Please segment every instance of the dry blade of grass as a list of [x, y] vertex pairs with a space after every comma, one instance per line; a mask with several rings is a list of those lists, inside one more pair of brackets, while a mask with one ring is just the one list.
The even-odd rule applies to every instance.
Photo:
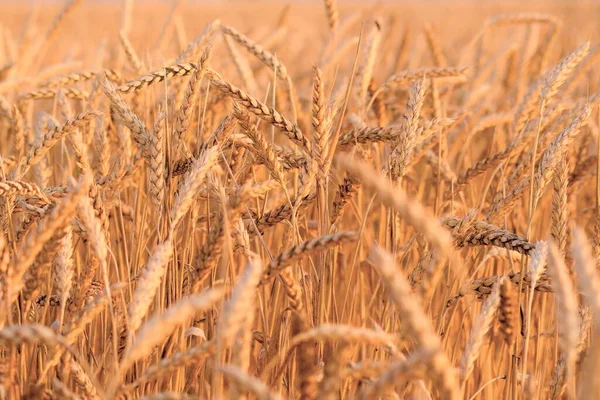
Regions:
[[197, 295], [192, 295], [171, 307], [168, 311], [163, 314], [151, 317], [145, 324], [141, 326], [135, 337], [135, 341], [132, 347], [127, 353], [121, 365], [122, 370], [126, 370], [133, 363], [151, 352], [154, 346], [166, 338], [171, 332], [189, 319], [195, 314], [207, 309], [224, 295], [224, 290], [216, 288], [204, 293]]
[[39, 162], [42, 158], [50, 149], [54, 145], [62, 138], [68, 135], [88, 122], [92, 119], [97, 117], [99, 113], [92, 110], [87, 110], [71, 119], [61, 126], [57, 126], [45, 133], [40, 143], [31, 148], [28, 154], [16, 169], [22, 176], [32, 166]]
[[576, 227], [573, 232], [572, 252], [575, 263], [579, 285], [591, 309], [595, 326], [598, 327], [600, 323], [600, 278], [597, 272], [590, 244], [584, 231], [580, 228]]
[[131, 332], [135, 332], [140, 326], [160, 285], [168, 264], [174, 252], [172, 237], [168, 237], [165, 241], [158, 245], [153, 252], [151, 257], [142, 271], [138, 280], [138, 286], [130, 303], [128, 317], [129, 328]]

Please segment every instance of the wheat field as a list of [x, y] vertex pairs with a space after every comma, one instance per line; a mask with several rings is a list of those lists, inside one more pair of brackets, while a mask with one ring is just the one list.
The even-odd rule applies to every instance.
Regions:
[[0, 5], [0, 399], [600, 399], [600, 181], [599, 177], [600, 123], [600, 5], [586, 2], [369, 2], [334, 0], [302, 2], [62, 1]]

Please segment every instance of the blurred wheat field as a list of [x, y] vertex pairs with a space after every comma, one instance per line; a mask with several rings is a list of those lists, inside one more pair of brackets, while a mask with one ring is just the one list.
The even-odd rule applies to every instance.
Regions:
[[598, 4], [583, 2], [408, 2], [375, 4], [361, 1], [196, 3], [179, 0], [160, 2], [70, 0], [35, 4], [2, 3], [0, 11], [0, 398], [13, 399], [378, 399], [598, 399], [600, 300], [600, 204], [599, 155], [600, 97]]

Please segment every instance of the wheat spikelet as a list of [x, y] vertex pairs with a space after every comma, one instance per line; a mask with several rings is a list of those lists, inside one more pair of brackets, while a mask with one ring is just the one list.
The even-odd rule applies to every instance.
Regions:
[[221, 21], [217, 19], [206, 25], [201, 34], [188, 44], [187, 48], [177, 57], [176, 62], [180, 63], [185, 61], [187, 59], [196, 57], [199, 52], [198, 49], [202, 49], [210, 40], [215, 31], [219, 29], [221, 25]]
[[543, 13], [521, 12], [502, 14], [488, 19], [485, 24], [485, 28], [498, 27], [509, 25], [520, 24], [547, 23], [555, 25], [559, 23], [556, 17], [549, 14]]
[[60, 90], [55, 88], [48, 88], [44, 89], [40, 89], [32, 91], [21, 96], [20, 101], [33, 100], [37, 100], [50, 99], [54, 98], [58, 96], [59, 91], [63, 93], [67, 98], [81, 100], [85, 100], [90, 96], [89, 92], [81, 90], [74, 88], [61, 88]]
[[557, 94], [560, 87], [567, 79], [576, 67], [588, 54], [590, 47], [590, 43], [586, 42], [581, 46], [570, 54], [548, 73], [541, 91], [540, 110], [542, 110], [541, 114], [543, 115], [543, 110], [545, 110], [553, 97]]
[[282, 398], [279, 395], [272, 393], [266, 385], [256, 378], [249, 375], [243, 371], [233, 366], [223, 366], [218, 370], [235, 383], [238, 388], [247, 390], [260, 400], [277, 400]]
[[262, 119], [281, 129], [284, 134], [291, 140], [299, 144], [310, 151], [310, 143], [296, 124], [283, 116], [276, 110], [264, 104], [257, 99], [250, 96], [239, 88], [228, 82], [223, 80], [216, 72], [210, 70], [206, 73], [210, 76], [212, 83], [215, 87], [234, 99], [239, 102], [251, 112]]
[[[381, 366], [374, 371], [377, 376], [377, 380], [375, 380], [369, 388], [362, 393], [361, 399], [368, 399], [378, 395], [387, 387], [392, 385], [399, 378], [407, 375], [413, 377], [418, 377], [425, 374], [427, 362], [431, 361], [433, 354], [427, 351], [421, 350], [417, 350], [404, 359], [392, 362], [388, 365]], [[382, 372], [377, 371], [381, 368]]]
[[[71, 322], [63, 326], [62, 333], [66, 346], [70, 345], [76, 341], [78, 337], [89, 323], [101, 312], [102, 312], [111, 298], [109, 292], [113, 295], [117, 294], [123, 287], [122, 285], [114, 285], [112, 288], [99, 295], [93, 300], [74, 317]], [[56, 351], [52, 359], [49, 360], [46, 366], [46, 371], [58, 364], [63, 353], [60, 351]]]
[[403, 132], [398, 139], [390, 156], [390, 177], [395, 181], [402, 177], [406, 172], [405, 170], [409, 163], [417, 140], [416, 135], [418, 122], [425, 97], [426, 87], [424, 80], [419, 80], [412, 85], [406, 112], [405, 117], [405, 123], [403, 127]]
[[392, 141], [399, 137], [401, 130], [401, 126], [395, 125], [391, 125], [386, 127], [368, 127], [366, 126], [354, 129], [340, 136], [339, 146], [349, 146], [357, 144], [362, 144], [372, 142], [383, 142]]
[[358, 108], [363, 109], [368, 92], [368, 87], [371, 81], [375, 62], [381, 39], [381, 21], [376, 20], [366, 39], [363, 60], [357, 71], [357, 81], [356, 79], [357, 90]]
[[313, 132], [312, 157], [318, 165], [319, 171], [318, 179], [321, 186], [324, 184], [325, 176], [325, 158], [328, 151], [327, 143], [329, 138], [329, 132], [327, 132], [325, 124], [325, 98], [323, 78], [321, 70], [314, 66], [314, 79], [312, 95], [312, 120]]
[[87, 149], [82, 137], [80, 130], [75, 130], [68, 138], [74, 152], [77, 166], [82, 173], [92, 173], [87, 152]]
[[163, 67], [163, 68], [140, 76], [120, 85], [116, 87], [116, 91], [126, 94], [132, 93], [146, 88], [152, 85], [174, 77], [181, 77], [189, 75], [198, 69], [198, 64], [194, 63], [181, 63]]
[[425, 68], [418, 70], [406, 71], [393, 75], [387, 80], [383, 86], [384, 88], [389, 89], [408, 83], [425, 78], [452, 78], [460, 80], [465, 78], [464, 77], [465, 68], [459, 68], [448, 67], [444, 68]]
[[308, 157], [304, 152], [287, 147], [274, 144], [273, 149], [277, 154], [279, 161], [283, 168], [288, 170], [295, 169], [308, 170]]
[[[549, 398], [554, 399], [559, 398], [563, 393], [565, 389], [565, 380], [567, 376], [566, 373], [566, 361], [564, 356], [560, 355], [555, 367], [549, 387]], [[585, 354], [587, 342], [589, 325], [590, 325], [590, 317], [587, 309], [580, 307], [578, 315], [580, 322], [579, 340], [577, 352], [578, 352], [578, 359], [577, 363], [580, 364], [582, 355]]]
[[[97, 71], [80, 71], [56, 77], [48, 80], [40, 84], [41, 87], [49, 88], [54, 89], [52, 88], [62, 87], [93, 80], [104, 74], [113, 82], [119, 82], [121, 79], [120, 75], [114, 70], [110, 69], [105, 69], [99, 72]], [[68, 94], [68, 87], [67, 92]]]
[[30, 324], [26, 325], [6, 327], [0, 330], [0, 342], [6, 345], [15, 344], [44, 344], [49, 346], [66, 347], [66, 343], [62, 337], [57, 335], [50, 328], [36, 324]]
[[28, 302], [32, 299], [36, 297], [41, 290], [41, 286], [48, 278], [50, 267], [60, 248], [62, 238], [68, 233], [68, 225], [64, 225], [58, 227], [51, 239], [44, 243], [41, 250], [34, 261], [27, 270], [23, 276], [22, 281], [23, 290], [21, 295], [24, 300]]
[[275, 179], [279, 182], [282, 187], [285, 187], [285, 178], [284, 171], [277, 153], [272, 144], [266, 140], [262, 134], [258, 132], [255, 126], [251, 123], [249, 113], [234, 103], [234, 115], [237, 120], [239, 125], [242, 130], [252, 141], [254, 146], [251, 148], [256, 151], [257, 155], [269, 170]]
[[549, 252], [549, 272], [554, 282], [553, 285], [557, 299], [557, 318], [562, 322], [558, 325], [559, 335], [559, 343], [562, 351], [565, 357], [567, 375], [566, 379], [569, 392], [574, 396], [573, 378], [574, 380], [578, 340], [579, 326], [577, 311], [578, 306], [577, 301], [577, 297], [574, 291], [573, 284], [569, 276], [568, 270], [556, 246], [551, 242]]
[[[537, 167], [537, 172], [533, 178], [534, 201], [536, 204], [542, 194], [542, 191], [552, 178], [557, 164], [561, 155], [565, 154], [569, 145], [580, 130], [586, 123], [590, 115], [590, 108], [586, 106], [581, 113], [574, 118], [569, 126], [568, 126], [558, 135], [554, 138], [552, 142], [542, 155]], [[516, 201], [520, 198], [531, 183], [531, 177], [525, 177], [508, 191], [504, 197], [494, 202], [491, 206], [488, 212], [488, 219], [494, 217], [500, 211], [506, 211], [511, 209]]]
[[175, 124], [175, 136], [177, 141], [175, 153], [181, 146], [181, 142], [186, 132], [189, 128], [194, 109], [198, 99], [202, 79], [206, 70], [211, 48], [207, 47], [204, 51], [198, 63], [199, 68], [193, 72], [189, 80], [177, 117]]
[[324, 0], [324, 4], [329, 28], [331, 34], [335, 34], [337, 32], [339, 24], [339, 14], [337, 6], [335, 0]]
[[479, 161], [469, 168], [458, 177], [455, 183], [459, 189], [470, 182], [471, 180], [489, 170], [497, 166], [506, 160], [512, 153], [514, 149], [514, 146], [510, 146], [502, 151], [494, 154]]
[[[293, 208], [287, 201], [285, 203], [266, 212], [255, 219], [253, 224], [248, 224], [247, 229], [249, 234], [254, 235], [264, 232], [265, 229], [272, 227], [291, 217]], [[316, 194], [313, 192], [305, 196], [292, 199], [292, 204], [300, 203], [300, 206], [297, 208], [296, 213], [302, 211], [316, 200]]]
[[273, 260], [266, 268], [262, 277], [263, 282], [272, 278], [282, 269], [298, 259], [317, 251], [322, 251], [326, 249], [347, 243], [356, 241], [359, 239], [359, 235], [355, 232], [341, 232], [335, 234], [319, 237], [306, 241], [283, 252], [273, 259]]
[[122, 47], [132, 68], [137, 72], [141, 71], [143, 69], [144, 65], [134, 48], [129, 39], [125, 30], [121, 30], [119, 33], [119, 39]]
[[324, 357], [325, 363], [323, 370], [323, 378], [319, 384], [318, 398], [333, 400], [339, 395], [342, 381], [345, 376], [344, 371], [341, 367], [345, 361], [351, 357], [352, 349], [348, 346], [342, 343], [337, 354], [332, 354]]
[[72, 133], [76, 130], [84, 126], [91, 120], [99, 115], [100, 115], [97, 111], [87, 110], [71, 119], [61, 126], [57, 126], [48, 131], [43, 137], [40, 143], [30, 149], [28, 154], [23, 161], [20, 162], [19, 169], [22, 175], [32, 166], [39, 162], [50, 149], [55, 144], [62, 138]]
[[580, 115], [575, 118], [568, 127], [551, 142], [548, 148], [542, 155], [539, 165], [538, 171], [534, 178], [534, 184], [533, 186], [536, 199], [541, 195], [541, 191], [545, 185], [549, 183], [557, 166], [561, 159], [561, 155], [565, 154], [569, 145], [574, 139], [581, 129], [587, 122], [590, 116], [591, 109], [586, 106]]
[[163, 135], [165, 114], [162, 110], [157, 117], [153, 129], [149, 134], [148, 149], [150, 164], [149, 166], [150, 170], [149, 179], [151, 200], [159, 215], [161, 214], [164, 200], [165, 182], [165, 168], [163, 144]]
[[169, 375], [178, 369], [194, 363], [198, 362], [204, 358], [208, 358], [216, 352], [216, 345], [212, 342], [206, 342], [182, 352], [176, 353], [169, 358], [160, 360], [159, 363], [149, 366], [137, 380], [130, 384], [121, 388], [121, 392], [125, 393], [132, 390], [141, 385], [152, 380]]
[[394, 336], [386, 333], [366, 328], [360, 328], [349, 326], [336, 324], [322, 324], [293, 337], [289, 345], [289, 350], [294, 348], [305, 342], [314, 340], [318, 341], [325, 340], [342, 340], [350, 343], [355, 342], [375, 346], [384, 345], [392, 352], [396, 351]]
[[245, 87], [252, 93], [257, 93], [259, 92], [255, 77], [251, 67], [247, 59], [239, 52], [230, 36], [225, 35], [223, 37], [227, 46], [228, 50], [235, 65], [238, 73], [242, 79]]
[[87, 196], [80, 200], [78, 207], [78, 215], [89, 239], [95, 255], [104, 267], [104, 265], [108, 256], [108, 243], [102, 227], [102, 223], [96, 216], [94, 211], [92, 199]]
[[502, 279], [499, 288], [499, 292], [500, 300], [498, 308], [498, 319], [500, 323], [500, 329], [507, 344], [510, 346], [514, 343], [514, 333], [517, 325], [516, 310], [516, 292], [507, 279]]
[[117, 112], [125, 125], [129, 128], [136, 143], [141, 150], [146, 154], [147, 152], [147, 146], [150, 139], [144, 123], [140, 119], [131, 109], [117, 91], [115, 87], [105, 76], [102, 82], [102, 88], [105, 95], [111, 100], [111, 109]]
[[593, 256], [592, 250], [584, 231], [580, 227], [575, 227], [573, 231], [572, 256], [575, 262], [576, 277], [578, 278], [579, 285], [586, 299], [586, 301], [590, 306], [594, 321], [596, 327], [600, 322], [600, 299], [599, 295], [600, 285], [600, 280], [597, 273]]
[[[54, 235], [75, 213], [75, 207], [79, 199], [88, 189], [91, 182], [90, 176], [86, 175], [80, 179], [79, 183], [73, 186], [72, 191], [69, 196], [65, 197], [42, 222], [38, 229], [36, 235], [30, 237], [22, 247], [20, 251], [22, 255], [19, 260], [13, 279], [10, 283], [10, 294], [7, 298], [11, 303], [25, 283], [24, 279], [24, 275], [34, 263], [37, 257], [43, 250], [45, 245]], [[35, 278], [38, 271], [35, 269], [29, 272], [33, 274], [29, 283], [37, 285]]]
[[177, 195], [174, 200], [170, 215], [171, 225], [171, 229], [174, 230], [192, 205], [193, 198], [202, 184], [209, 171], [215, 167], [219, 151], [216, 147], [212, 147], [201, 154], [199, 158], [194, 161], [192, 167], [185, 175]]
[[544, 112], [549, 102], [558, 89], [564, 82], [568, 76], [585, 56], [589, 50], [589, 43], [584, 45], [566, 57], [550, 71], [537, 81], [531, 85], [518, 107], [514, 117], [512, 127], [515, 132], [521, 132], [527, 121], [531, 117], [537, 103], [540, 100], [540, 118], [544, 117]]
[[430, 216], [420, 203], [413, 200], [409, 200], [404, 192], [399, 188], [394, 188], [374, 171], [371, 167], [361, 162], [354, 160], [347, 156], [338, 156], [338, 163], [354, 175], [361, 181], [362, 185], [375, 191], [379, 196], [382, 202], [388, 205], [396, 210], [406, 219], [408, 223], [413, 225], [446, 254], [449, 254], [452, 246], [452, 239], [449, 233], [443, 230], [438, 222]]
[[[33, 173], [35, 181], [40, 187], [44, 188], [48, 186], [51, 174], [49, 167], [49, 161], [45, 158], [41, 158], [37, 164], [33, 166]], [[34, 129], [34, 137], [35, 139], [31, 147], [42, 145], [45, 133], [48, 129], [52, 129], [58, 126], [58, 122], [51, 118], [47, 117], [45, 118], [40, 118]], [[10, 178], [18, 176], [18, 172], [19, 166], [10, 171]]]
[[446, 67], [447, 63], [446, 57], [444, 55], [437, 37], [436, 36], [430, 23], [425, 23], [424, 30], [427, 41], [428, 46], [432, 54], [434, 61], [435, 66], [438, 68], [442, 68]]
[[[12, 277], [14, 270], [10, 264], [10, 251], [3, 233], [0, 236], [0, 287], [1, 291], [0, 294], [2, 299], [6, 299], [8, 296], [8, 283], [13, 279]], [[0, 311], [0, 321], [4, 321], [5, 314], [4, 316], [5, 311]]]
[[81, 398], [78, 396], [73, 392], [64, 384], [56, 378], [52, 380], [52, 385], [54, 394], [59, 396], [60, 398], [70, 400], [78, 400]]
[[444, 398], [454, 399], [459, 397], [456, 375], [446, 355], [441, 348], [441, 344], [439, 338], [434, 332], [430, 322], [421, 309], [419, 304], [411, 298], [411, 291], [409, 283], [397, 273], [397, 269], [392, 256], [384, 250], [379, 248], [374, 248], [371, 253], [374, 264], [378, 270], [387, 289], [388, 294], [398, 309], [406, 325], [407, 330], [423, 350], [432, 353], [428, 363], [432, 371], [432, 376]]
[[[460, 298], [466, 295], [474, 295], [479, 298], [483, 298], [491, 293], [491, 287], [504, 275], [494, 275], [476, 279], [466, 283], [461, 286], [457, 294], [448, 301], [447, 306], [451, 306]], [[535, 274], [529, 273], [523, 276], [523, 284], [538, 292], [546, 293], [554, 291], [550, 281], [546, 275], [542, 275], [534, 280]], [[519, 273], [511, 272], [507, 274], [508, 279], [515, 285], [519, 285], [521, 281], [521, 274]]]
[[552, 237], [558, 248], [561, 254], [565, 254], [567, 245], [568, 203], [567, 191], [569, 182], [568, 179], [568, 163], [565, 156], [562, 156], [557, 165], [553, 180], [553, 185], [554, 191], [552, 201]]
[[287, 69], [279, 60], [276, 56], [271, 53], [231, 26], [221, 25], [222, 32], [234, 39], [239, 44], [248, 50], [252, 54], [276, 73], [277, 77], [283, 80], [287, 80], [289, 76]]
[[518, 252], [522, 254], [529, 255], [534, 250], [534, 245], [529, 242], [524, 238], [516, 234], [507, 231], [497, 226], [481, 221], [475, 221], [463, 232], [457, 232], [456, 229], [461, 221], [459, 218], [446, 217], [441, 220], [443, 225], [451, 229], [455, 242], [458, 247], [484, 245], [491, 245], [508, 249], [509, 250]]
[[64, 317], [64, 313], [67, 301], [71, 294], [71, 290], [73, 285], [73, 278], [74, 274], [72, 257], [73, 253], [73, 239], [71, 226], [67, 226], [65, 235], [61, 240], [60, 250], [57, 254], [55, 261], [55, 267], [56, 271], [55, 276], [57, 291], [60, 298], [61, 310], [61, 315], [59, 320], [63, 321]]
[[24, 120], [22, 115], [17, 106], [13, 104], [11, 111], [10, 117], [12, 121], [12, 134], [15, 139], [14, 152], [16, 157], [21, 157], [24, 151], [25, 141], [25, 135]]
[[248, 314], [247, 305], [253, 303], [256, 296], [256, 289], [260, 281], [263, 267], [261, 262], [255, 255], [250, 257], [248, 263], [244, 269], [244, 273], [234, 288], [231, 297], [224, 307], [223, 311], [223, 315], [217, 327], [220, 333], [219, 338], [219, 345], [224, 348], [232, 346], [235, 339], [239, 340], [241, 332], [248, 329], [253, 320], [248, 320]]
[[79, 363], [72, 359], [70, 361], [70, 371], [77, 387], [85, 394], [86, 398], [91, 399], [101, 399], [97, 389], [91, 381]]
[[[250, 198], [249, 195], [251, 191], [244, 191], [243, 187], [239, 192], [234, 195], [228, 203], [228, 211], [223, 213], [223, 221], [216, 226], [209, 234], [199, 256], [198, 265], [195, 269], [194, 283], [192, 289], [194, 291], [198, 290], [200, 285], [216, 265], [222, 252], [226, 237], [229, 232], [231, 224], [235, 224], [240, 216], [242, 206], [246, 200]], [[221, 199], [221, 202], [224, 206], [227, 202], [225, 198], [226, 196], [221, 185], [218, 185], [218, 195]]]
[[[121, 365], [124, 370], [133, 363], [151, 352], [154, 346], [158, 344], [162, 341], [175, 329], [184, 323], [194, 315], [210, 307], [224, 295], [224, 289], [215, 288], [207, 291], [199, 295], [192, 295], [172, 306], [164, 313], [150, 317], [148, 321], [140, 327], [135, 337], [134, 344], [127, 353]], [[134, 322], [130, 319], [130, 324]]]
[[352, 176], [347, 176], [339, 186], [334, 198], [332, 212], [331, 210], [330, 223], [333, 225], [343, 214], [345, 205], [351, 200], [354, 195], [360, 187], [360, 183]]
[[8, 62], [0, 67], [0, 82], [6, 79], [8, 75], [9, 75], [11, 70], [15, 65], [14, 63], [9, 61], [10, 62]]
[[475, 361], [479, 355], [484, 338], [490, 329], [497, 310], [500, 304], [500, 289], [505, 283], [505, 278], [503, 277], [492, 286], [492, 291], [483, 304], [481, 311], [474, 323], [470, 333], [468, 341], [463, 353], [460, 363], [461, 369], [460, 373], [463, 384], [470, 376], [473, 370]]
[[[343, 147], [353, 146], [359, 144], [363, 144], [381, 142], [391, 142], [395, 141], [400, 137], [403, 127], [399, 124], [394, 124], [384, 127], [374, 127], [362, 126], [351, 130], [341, 135], [338, 144]], [[416, 129], [415, 138], [417, 149], [414, 153], [419, 153], [425, 146], [431, 143], [435, 136], [434, 134], [445, 128], [452, 126], [457, 120], [453, 118], [445, 118], [441, 119], [433, 119], [424, 124]]]
[[50, 42], [56, 34], [64, 19], [78, 7], [83, 1], [77, 0], [68, 0], [55, 17], [52, 21], [47, 30], [44, 37], [44, 42]]
[[46, 196], [40, 188], [36, 184], [28, 182], [18, 181], [4, 181], [0, 183], [0, 195], [8, 198], [12, 197], [21, 196], [35, 196], [40, 198], [40, 199], [48, 201]]
[[[302, 289], [296, 281], [290, 267], [280, 270], [279, 277], [287, 296], [290, 306], [295, 313], [293, 323], [293, 333], [296, 335], [308, 330], [310, 326], [302, 298]], [[300, 391], [305, 396], [314, 397], [316, 392], [315, 383], [315, 347], [314, 342], [305, 342], [299, 346], [297, 353], [298, 375], [300, 383]]]

